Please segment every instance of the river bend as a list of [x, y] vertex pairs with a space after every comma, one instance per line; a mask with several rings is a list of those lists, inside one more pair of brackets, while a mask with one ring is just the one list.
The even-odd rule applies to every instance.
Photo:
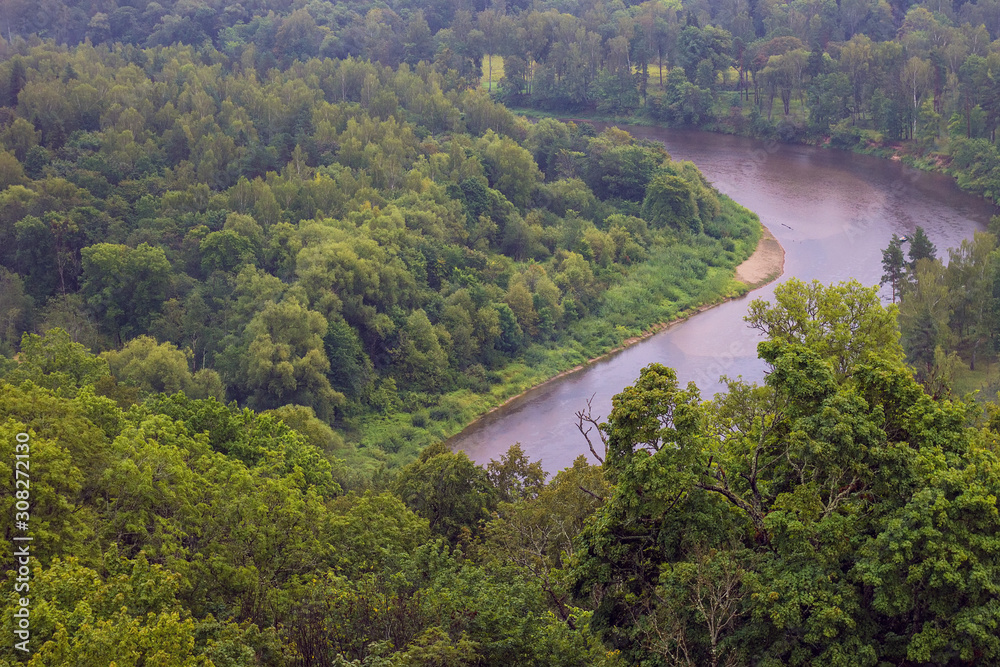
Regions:
[[[637, 137], [661, 140], [675, 160], [692, 160], [717, 189], [757, 213], [785, 249], [785, 270], [778, 283], [792, 277], [830, 283], [856, 278], [866, 285], [878, 284], [881, 273], [881, 253], [893, 233], [905, 235], [922, 225], [941, 256], [986, 226], [995, 208], [980, 198], [964, 193], [946, 176], [922, 172], [888, 160], [815, 147], [762, 142], [745, 138], [694, 131], [623, 125]], [[570, 465], [579, 454], [589, 454], [586, 442], [576, 429], [574, 416], [593, 395], [594, 415], [607, 416], [613, 395], [635, 380], [643, 366], [656, 362], [675, 368], [682, 383], [694, 380], [705, 397], [718, 391], [720, 375], [760, 382], [765, 364], [756, 358], [757, 334], [742, 321], [751, 299], [771, 296], [776, 283], [696, 315], [580, 371], [538, 387], [479, 420], [449, 441], [453, 449], [462, 450], [480, 464], [499, 457], [514, 443], [519, 441], [531, 460], [541, 459], [546, 472], [554, 472]]]

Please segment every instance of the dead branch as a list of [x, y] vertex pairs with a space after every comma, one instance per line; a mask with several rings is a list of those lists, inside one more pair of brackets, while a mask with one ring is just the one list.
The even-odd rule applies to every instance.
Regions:
[[[585, 410], [577, 411], [575, 414], [577, 418], [577, 428], [587, 441], [590, 450], [593, 456], [603, 465], [607, 454], [607, 439], [606, 435], [600, 426], [600, 421], [601, 417], [593, 417], [592, 412], [592, 402], [594, 394], [587, 401], [587, 406]], [[604, 452], [604, 456], [599, 455], [589, 434], [595, 429], [601, 441], [601, 445]]]

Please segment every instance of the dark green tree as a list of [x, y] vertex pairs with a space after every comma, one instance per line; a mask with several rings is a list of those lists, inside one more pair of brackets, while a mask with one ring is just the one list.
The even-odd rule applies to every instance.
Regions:
[[898, 235], [894, 233], [887, 248], [882, 251], [882, 262], [883, 274], [879, 285], [889, 284], [891, 288], [892, 302], [895, 303], [901, 292], [905, 275], [905, 262], [902, 247], [902, 241]]
[[99, 243], [83, 249], [81, 291], [88, 304], [94, 311], [105, 333], [121, 343], [124, 338], [148, 331], [150, 318], [159, 311], [166, 296], [173, 271], [163, 249], [143, 243], [136, 248], [115, 244]]
[[911, 270], [915, 267], [918, 260], [923, 259], [930, 259], [932, 260], [936, 258], [936, 248], [927, 236], [924, 230], [921, 226], [917, 226], [914, 232], [909, 238], [909, 249], [908, 254], [909, 262], [909, 266]]
[[452, 453], [443, 442], [425, 448], [416, 461], [403, 468], [393, 485], [393, 491], [415, 512], [429, 521], [430, 529], [455, 543], [461, 536], [478, 532], [481, 522], [486, 520], [495, 502], [487, 472], [470, 460], [464, 452]]

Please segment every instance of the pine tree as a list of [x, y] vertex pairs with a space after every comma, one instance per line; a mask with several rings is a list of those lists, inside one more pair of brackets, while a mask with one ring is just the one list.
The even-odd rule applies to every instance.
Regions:
[[901, 245], [902, 241], [898, 235], [893, 234], [888, 247], [882, 251], [882, 257], [883, 275], [879, 285], [890, 284], [892, 291], [892, 303], [896, 302], [904, 275], [905, 264], [904, 257]]
[[910, 261], [909, 264], [911, 270], [915, 267], [917, 260], [926, 258], [933, 259], [936, 257], [936, 248], [927, 236], [922, 227], [918, 226], [910, 239], [910, 246], [908, 256]]

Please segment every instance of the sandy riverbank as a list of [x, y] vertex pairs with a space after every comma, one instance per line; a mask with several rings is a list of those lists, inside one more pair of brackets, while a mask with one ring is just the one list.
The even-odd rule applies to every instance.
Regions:
[[763, 227], [762, 236], [753, 254], [736, 268], [735, 279], [754, 288], [762, 286], [773, 281], [783, 273], [784, 266], [785, 252], [783, 248], [767, 227]]

